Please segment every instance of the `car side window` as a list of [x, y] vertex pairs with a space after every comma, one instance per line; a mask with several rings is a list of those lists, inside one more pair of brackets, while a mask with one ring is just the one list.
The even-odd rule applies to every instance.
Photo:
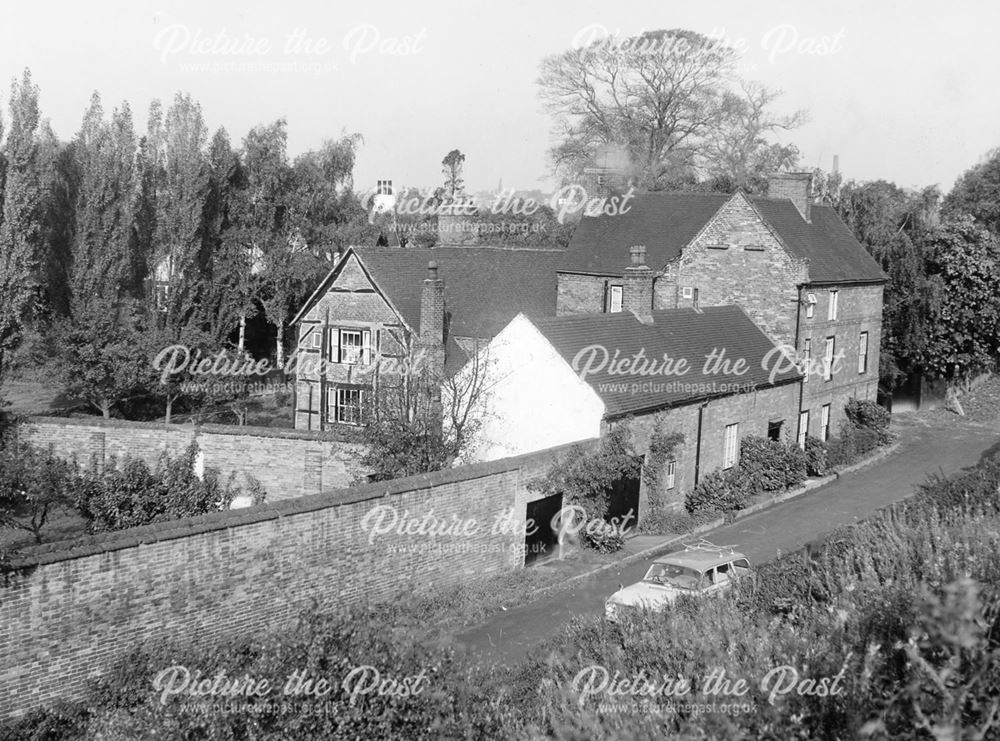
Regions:
[[717, 583], [722, 584], [729, 582], [731, 574], [730, 573], [730, 564], [723, 564], [716, 567], [717, 576], [716, 581]]
[[732, 565], [734, 570], [734, 577], [738, 578], [749, 573], [750, 567], [749, 563], [747, 559], [739, 559], [734, 561]]

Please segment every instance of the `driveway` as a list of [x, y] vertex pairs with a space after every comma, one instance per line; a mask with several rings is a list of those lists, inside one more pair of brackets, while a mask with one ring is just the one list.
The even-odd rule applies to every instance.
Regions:
[[[782, 552], [794, 551], [839, 527], [865, 518], [876, 510], [906, 497], [932, 473], [951, 474], [977, 463], [984, 453], [1000, 441], [1000, 426], [996, 423], [986, 424], [967, 422], [954, 417], [937, 427], [917, 415], [901, 415], [894, 424], [900, 433], [900, 447], [891, 457], [798, 497], [708, 532], [702, 536], [719, 545], [733, 545], [757, 563], [766, 562]], [[488, 659], [512, 664], [522, 659], [543, 641], [557, 634], [573, 617], [602, 615], [604, 600], [622, 584], [639, 581], [649, 565], [645, 561], [618, 569], [611, 569], [580, 581], [572, 588], [496, 615], [484, 624], [456, 636], [458, 641]]]

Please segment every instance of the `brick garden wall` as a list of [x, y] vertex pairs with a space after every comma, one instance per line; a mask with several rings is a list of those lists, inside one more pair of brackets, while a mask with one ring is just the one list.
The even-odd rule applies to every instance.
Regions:
[[[398, 595], [429, 590], [518, 569], [523, 563], [525, 502], [539, 495], [526, 490], [528, 481], [544, 472], [563, 447], [522, 456], [286, 501], [152, 525], [64, 543], [47, 544], [23, 550], [18, 560], [0, 567], [0, 720], [56, 700], [79, 698], [89, 677], [98, 675], [137, 642], [176, 640], [216, 641], [228, 635], [292, 627], [299, 612], [314, 598], [350, 605], [391, 600]], [[474, 521], [480, 528], [472, 537], [386, 534], [369, 538], [372, 526], [363, 524], [366, 515], [387, 504], [385, 524], [392, 525], [390, 511], [415, 522], [428, 515], [441, 523]], [[513, 508], [512, 526], [493, 533], [493, 523]]]
[[225, 477], [234, 472], [240, 485], [246, 484], [241, 474], [250, 473], [260, 480], [266, 490], [269, 501], [277, 501], [348, 486], [365, 472], [359, 461], [365, 448], [359, 443], [337, 440], [329, 434], [277, 429], [218, 425], [167, 425], [160, 423], [82, 418], [34, 417], [28, 420], [26, 432], [30, 441], [41, 446], [50, 447], [58, 455], [69, 458], [75, 455], [82, 464], [88, 463], [95, 454], [99, 460], [130, 455], [154, 465], [163, 451], [178, 455], [194, 440], [204, 454], [205, 465], [217, 468]]

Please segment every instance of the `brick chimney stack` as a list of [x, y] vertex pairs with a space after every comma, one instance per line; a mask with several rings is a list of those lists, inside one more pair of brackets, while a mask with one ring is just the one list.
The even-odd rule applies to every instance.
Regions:
[[630, 248], [630, 264], [625, 270], [623, 276], [623, 290], [622, 307], [624, 312], [632, 312], [643, 318], [651, 316], [653, 301], [653, 284], [655, 273], [645, 264], [645, 256], [646, 248], [642, 245], [635, 245]]
[[436, 261], [429, 261], [428, 266], [428, 273], [423, 283], [421, 296], [420, 317], [420, 344], [427, 349], [443, 349], [444, 341], [444, 282], [438, 275], [438, 267]]
[[786, 198], [791, 200], [806, 222], [811, 222], [811, 194], [812, 174], [808, 172], [789, 172], [770, 174], [768, 186], [768, 198]]

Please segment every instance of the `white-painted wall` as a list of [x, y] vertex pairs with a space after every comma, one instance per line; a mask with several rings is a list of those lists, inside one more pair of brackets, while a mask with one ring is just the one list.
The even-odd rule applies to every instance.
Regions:
[[[519, 314], [489, 343], [480, 356], [487, 387], [483, 405], [476, 415], [481, 424], [466, 461], [487, 461], [534, 451], [572, 442], [599, 437], [601, 420], [605, 411], [603, 403], [594, 391], [584, 383], [527, 318]], [[470, 373], [471, 363], [458, 373]]]

